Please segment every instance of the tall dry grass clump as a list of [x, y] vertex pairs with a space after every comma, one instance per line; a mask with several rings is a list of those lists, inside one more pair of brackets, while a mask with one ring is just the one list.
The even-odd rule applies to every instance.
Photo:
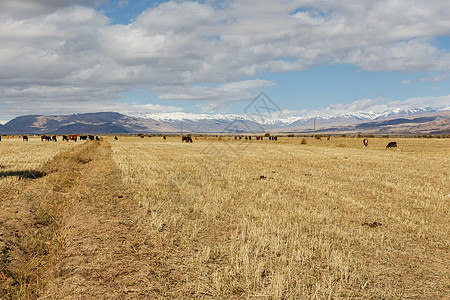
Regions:
[[367, 150], [359, 139], [333, 138], [329, 141], [314, 141], [304, 147], [298, 138], [285, 138], [276, 143], [265, 141], [219, 141], [212, 139], [198, 140], [189, 146], [174, 138], [166, 140], [122, 138], [112, 146], [113, 156], [123, 174], [123, 181], [139, 203], [151, 225], [146, 229], [153, 238], [152, 244], [164, 258], [164, 272], [156, 277], [160, 280], [155, 294], [170, 298], [210, 297], [215, 298], [243, 298], [262, 297], [282, 299], [315, 298], [443, 298], [448, 290], [449, 243], [448, 238], [449, 189], [448, 185], [449, 145], [447, 140], [432, 141], [398, 140], [399, 150], [385, 150], [386, 139], [374, 139]]

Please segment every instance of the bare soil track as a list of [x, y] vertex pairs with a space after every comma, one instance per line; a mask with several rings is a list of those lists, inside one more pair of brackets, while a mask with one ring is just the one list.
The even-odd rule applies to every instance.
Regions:
[[168, 286], [181, 281], [181, 275], [167, 264], [171, 253], [167, 243], [159, 243], [155, 247], [153, 238], [146, 229], [145, 219], [140, 218], [139, 208], [132, 202], [121, 182], [120, 173], [111, 159], [109, 143], [88, 142], [58, 156], [46, 166], [48, 174], [41, 178], [23, 181], [16, 191], [1, 191], [0, 235], [1, 265], [0, 280], [1, 298], [82, 299], [118, 299], [168, 297], [159, 292]]

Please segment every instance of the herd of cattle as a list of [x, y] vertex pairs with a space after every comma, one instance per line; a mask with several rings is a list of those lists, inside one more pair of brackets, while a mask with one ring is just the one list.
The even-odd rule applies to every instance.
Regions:
[[[72, 140], [76, 142], [78, 140], [100, 140], [98, 136], [90, 135], [81, 135], [78, 134], [74, 135], [62, 135], [62, 141], [68, 141]], [[41, 141], [50, 141], [57, 142], [57, 135], [48, 136], [50, 135], [40, 135]], [[193, 141], [191, 136], [182, 136], [182, 142], [192, 143]], [[243, 138], [246, 140], [252, 140], [252, 136], [235, 136], [234, 139], [236, 140], [240, 140]], [[397, 143], [395, 142], [389, 142], [385, 148], [397, 148]], [[271, 141], [277, 141], [279, 137], [275, 136], [268, 136], [267, 138]], [[368, 148], [369, 141], [366, 137], [363, 141], [363, 145]], [[28, 136], [24, 135], [22, 137], [22, 141], [28, 141]], [[264, 136], [256, 136], [255, 139], [258, 140], [263, 140]], [[9, 135], [11, 136], [7, 136], [8, 139], [14, 138], [14, 136]], [[321, 140], [321, 137], [315, 137], [316, 140]], [[144, 135], [138, 135], [142, 138], [144, 138]], [[113, 139], [118, 140], [117, 135]], [[2, 140], [2, 136], [0, 134], [0, 141]], [[163, 139], [166, 140], [166, 136], [163, 136]], [[327, 140], [330, 140], [330, 137], [328, 135]]]
[[[76, 142], [78, 139], [83, 140], [88, 140], [88, 139], [92, 141], [95, 140], [100, 140], [98, 136], [90, 135], [81, 135], [77, 134], [75, 135], [63, 135], [62, 137], [62, 141], [67, 141], [72, 140]], [[41, 137], [40, 135], [41, 141], [50, 141], [57, 142], [57, 136], [55, 135], [50, 136], [48, 135], [42, 135]], [[26, 135], [22, 135], [24, 136], [18, 136], [21, 137], [23, 141], [29, 141], [29, 137]], [[15, 137], [14, 135], [10, 135], [6, 138], [11, 139]], [[2, 136], [0, 134], [0, 141], [2, 140]]]

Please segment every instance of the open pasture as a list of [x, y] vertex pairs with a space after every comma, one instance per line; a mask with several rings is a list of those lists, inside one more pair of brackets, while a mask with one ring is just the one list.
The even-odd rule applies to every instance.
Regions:
[[48, 142], [42, 142], [40, 138], [29, 137], [29, 141], [23, 141], [19, 135], [12, 139], [3, 138], [0, 142], [0, 188], [7, 184], [10, 185], [19, 180], [19, 178], [34, 178], [41, 177], [44, 171], [42, 167], [45, 163], [51, 160], [57, 154], [67, 151], [76, 144], [75, 143], [57, 142], [58, 143]]
[[[181, 143], [180, 138], [170, 137], [165, 141], [160, 137], [145, 138], [119, 137], [119, 141], [111, 141], [113, 158], [122, 172], [122, 180], [144, 212], [144, 217], [153, 225], [146, 229], [153, 236], [152, 247], [164, 253], [165, 271], [156, 271], [161, 279], [157, 294], [171, 298], [183, 297], [295, 299], [304, 298], [332, 299], [343, 298], [445, 298], [449, 289], [449, 207], [450, 141], [446, 139], [403, 139], [371, 138], [366, 149], [361, 139], [332, 137], [330, 141], [307, 138], [307, 144], [301, 144], [302, 138], [281, 137], [276, 141], [235, 141], [234, 138], [195, 137], [192, 144]], [[397, 140], [398, 148], [386, 149], [387, 142]]]
[[[39, 138], [2, 140], [0, 144], [0, 191], [2, 210], [0, 217], [0, 244], [3, 255], [0, 265], [0, 296], [8, 298], [77, 298], [88, 299], [109, 298], [218, 299], [346, 299], [350, 298], [401, 299], [441, 299], [447, 297], [449, 287], [449, 208], [450, 140], [444, 139], [371, 138], [367, 149], [360, 138], [307, 139], [302, 145], [302, 137], [279, 137], [277, 141], [236, 140], [232, 137], [193, 137], [193, 143], [182, 143], [180, 137], [159, 137], [104, 136], [101, 141], [73, 142], [41, 142]], [[398, 148], [385, 149], [389, 141], [397, 141]], [[43, 178], [26, 176], [31, 171]]]

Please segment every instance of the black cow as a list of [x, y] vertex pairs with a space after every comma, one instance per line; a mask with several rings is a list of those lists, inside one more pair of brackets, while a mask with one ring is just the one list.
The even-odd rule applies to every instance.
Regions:
[[64, 141], [68, 141], [68, 136], [67, 135], [63, 135], [62, 140]]
[[368, 145], [368, 141], [369, 143], [368, 139], [363, 139], [363, 143], [366, 148]]
[[52, 137], [52, 141], [57, 142], [57, 136], [55, 135], [53, 136]]
[[28, 141], [28, 137], [27, 136], [23, 136], [23, 141]]
[[98, 136], [95, 136], [95, 140], [98, 141], [100, 140]]
[[385, 147], [388, 148], [396, 148], [397, 147], [397, 143], [395, 142], [389, 142], [387, 146]]
[[88, 135], [89, 140], [93, 141], [95, 138], [93, 135]]
[[115, 136], [114, 139], [117, 140], [118, 140], [117, 136]]
[[186, 141], [186, 143], [190, 143], [188, 142], [192, 143], [193, 142], [191, 137], [189, 136], [182, 136], [182, 141]]
[[163, 136], [163, 139], [166, 140], [166, 136]]
[[1, 140], [1, 135], [0, 137], [0, 142]]
[[80, 135], [80, 140], [87, 140], [88, 137], [86, 135], [82, 135], [81, 137]]

